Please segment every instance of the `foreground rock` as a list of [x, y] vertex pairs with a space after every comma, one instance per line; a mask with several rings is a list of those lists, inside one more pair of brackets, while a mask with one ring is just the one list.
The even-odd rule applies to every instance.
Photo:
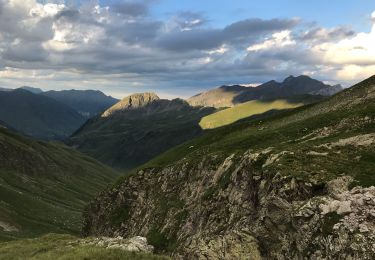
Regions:
[[[149, 237], [159, 251], [172, 251], [172, 256], [177, 259], [246, 259], [250, 256], [254, 259], [299, 259], [304, 256], [313, 259], [333, 258], [338, 259], [373, 259], [375, 255], [375, 227], [374, 223], [375, 207], [375, 187], [363, 188], [358, 187], [348, 191], [348, 185], [353, 180], [349, 177], [341, 177], [330, 181], [326, 185], [279, 174], [267, 176], [259, 160], [266, 162], [265, 167], [277, 162], [275, 155], [269, 154], [266, 160], [263, 155], [248, 152], [241, 156], [242, 161], [238, 161], [232, 155], [215, 167], [211, 167], [218, 158], [205, 159], [196, 167], [190, 168], [186, 165], [177, 167], [170, 167], [158, 172], [154, 170], [140, 172], [136, 175], [129, 178], [120, 186], [105, 194], [91, 204], [86, 219], [84, 233], [129, 237], [139, 234]], [[113, 217], [121, 217], [121, 221], [114, 222]]]
[[136, 236], [129, 239], [125, 239], [121, 236], [115, 237], [117, 238], [103, 237], [89, 238], [77, 240], [68, 244], [72, 246], [80, 245], [87, 246], [94, 246], [103, 247], [109, 249], [120, 249], [125, 251], [136, 252], [152, 253], [154, 251], [154, 247], [148, 244], [145, 237]]

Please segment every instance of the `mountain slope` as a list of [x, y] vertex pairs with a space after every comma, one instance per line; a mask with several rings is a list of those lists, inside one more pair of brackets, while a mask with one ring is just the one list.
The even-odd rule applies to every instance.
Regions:
[[0, 119], [18, 131], [26, 135], [44, 139], [58, 139], [67, 137], [83, 124], [85, 119], [74, 110], [50, 98], [34, 94], [28, 91], [20, 89], [7, 92], [0, 92]]
[[163, 154], [117, 182], [115, 186], [99, 196], [86, 208], [83, 232], [87, 235], [125, 236], [142, 235], [161, 252], [169, 253], [175, 259], [194, 259], [198, 258], [219, 259], [347, 259], [374, 259], [375, 228], [373, 221], [375, 194], [375, 76], [322, 102], [298, 108], [265, 118], [244, 120], [206, 133]]
[[136, 94], [125, 98], [117, 104], [105, 111], [102, 115], [89, 120], [86, 124], [73, 135], [68, 143], [78, 148], [78, 150], [82, 151], [105, 163], [118, 168], [126, 169], [130, 169], [140, 165], [172, 147], [190, 139], [201, 133], [202, 131], [198, 124], [201, 118], [213, 112], [213, 108], [194, 108], [190, 106], [183, 100], [177, 99], [171, 101], [159, 99], [155, 94], [146, 93], [144, 94]]
[[266, 113], [270, 113], [282, 110], [294, 108], [308, 104], [317, 102], [323, 99], [323, 96], [311, 95], [305, 95], [303, 96], [295, 96], [292, 98], [287, 99], [265, 100], [254, 100], [239, 104], [233, 107], [222, 110], [209, 115], [204, 117], [200, 122], [200, 126], [204, 129], [211, 129], [219, 127], [230, 124], [239, 120], [252, 116], [260, 115]]
[[265, 83], [257, 87], [246, 87], [237, 85], [233, 86], [225, 86], [202, 93], [188, 99], [189, 104], [196, 106], [230, 107], [240, 103], [242, 103], [253, 100], [262, 100], [284, 98], [300, 95], [308, 94], [330, 96], [342, 90], [342, 87], [338, 85], [334, 86], [327, 85], [319, 81], [306, 76], [300, 76], [296, 77], [290, 76], [282, 82], [277, 82], [273, 80]]
[[63, 90], [61, 91], [48, 91], [41, 94], [43, 95], [52, 98], [72, 108], [85, 117], [89, 118], [101, 113], [113, 105], [118, 102], [118, 100], [109, 96], [107, 96], [103, 93], [99, 91], [89, 90]]
[[77, 233], [80, 226], [82, 208], [94, 195], [104, 188], [116, 178], [118, 174], [89, 157], [60, 144], [35, 141], [15, 134], [0, 127], [0, 240], [15, 237], [34, 236], [49, 232], [62, 232]]

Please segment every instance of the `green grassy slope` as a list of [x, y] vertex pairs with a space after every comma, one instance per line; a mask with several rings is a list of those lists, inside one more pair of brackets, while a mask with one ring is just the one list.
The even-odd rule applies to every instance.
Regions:
[[243, 103], [230, 108], [219, 111], [215, 113], [202, 118], [199, 124], [204, 129], [210, 129], [219, 127], [230, 124], [241, 119], [255, 115], [264, 113], [271, 110], [280, 110], [293, 108], [298, 107], [303, 105], [303, 103], [292, 102], [282, 99], [278, 100], [266, 101], [255, 100]]
[[70, 235], [49, 234], [35, 239], [26, 239], [3, 243], [0, 243], [0, 260], [5, 260], [12, 259], [16, 260], [31, 259], [45, 260], [56, 259], [78, 259], [95, 259], [99, 260], [104, 259], [153, 260], [170, 259], [166, 257], [142, 253], [128, 252], [117, 249], [109, 249], [92, 246], [72, 245], [72, 242], [77, 241], [78, 238]]
[[75, 233], [79, 232], [81, 217], [81, 210], [90, 199], [115, 179], [118, 175], [114, 171], [91, 158], [67, 147], [56, 143], [46, 143], [25, 138], [0, 128], [0, 240], [10, 239], [16, 237], [25, 237], [34, 236], [53, 231]]
[[[362, 186], [375, 185], [375, 176], [372, 171], [375, 167], [375, 150], [374, 145], [371, 141], [375, 132], [375, 76], [374, 76], [328, 99], [313, 105], [309, 105], [280, 113], [262, 120], [256, 119], [245, 120], [220, 128], [208, 131], [204, 135], [171, 150], [158, 157], [146, 164], [141, 168], [162, 167], [173, 164], [178, 161], [194, 162], [209, 154], [228, 156], [233, 153], [240, 153], [249, 149], [260, 151], [272, 147], [274, 153], [285, 151], [293, 151], [294, 154], [283, 156], [283, 160], [279, 164], [273, 171], [288, 174], [294, 174], [300, 177], [305, 174], [308, 166], [310, 172], [317, 174], [317, 178], [327, 178], [344, 174], [352, 175]], [[336, 147], [329, 149], [323, 145], [334, 143], [346, 138], [363, 139], [368, 141], [371, 145], [357, 145], [354, 140], [351, 144]]]

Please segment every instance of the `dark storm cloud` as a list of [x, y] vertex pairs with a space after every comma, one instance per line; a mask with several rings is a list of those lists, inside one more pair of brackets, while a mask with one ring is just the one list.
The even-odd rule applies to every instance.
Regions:
[[191, 30], [191, 29], [200, 27], [206, 24], [209, 20], [201, 13], [189, 11], [181, 11], [174, 15], [172, 19], [171, 18], [171, 23], [177, 25], [179, 29], [184, 30]]
[[56, 14], [55, 17], [56, 20], [63, 19], [67, 19], [73, 21], [77, 21], [79, 19], [80, 15], [79, 11], [74, 9], [64, 9]]
[[20, 42], [12, 45], [4, 51], [2, 55], [5, 60], [13, 61], [18, 62], [22, 61], [25, 62], [33, 62], [46, 61], [48, 54], [42, 47], [40, 43], [32, 42], [26, 42], [22, 41]]
[[250, 44], [260, 37], [272, 32], [283, 30], [290, 29], [297, 25], [298, 21], [293, 19], [289, 20], [290, 19], [281, 20], [283, 19], [264, 20], [260, 19], [246, 19], [248, 20], [239, 21], [229, 25], [223, 29], [200, 29], [184, 31], [173, 31], [162, 36], [158, 39], [157, 44], [160, 47], [169, 50], [178, 51], [201, 50], [209, 50], [220, 47], [223, 44]]
[[148, 14], [149, 9], [148, 5], [144, 2], [139, 2], [133, 1], [135, 2], [124, 2], [116, 4], [112, 7], [113, 11], [120, 14], [131, 17], [135, 17], [144, 16]]
[[223, 31], [226, 37], [239, 38], [251, 36], [268, 32], [278, 31], [292, 28], [297, 25], [299, 21], [296, 19], [273, 19], [269, 20], [255, 19], [248, 19], [246, 20], [238, 21], [226, 27]]
[[197, 29], [199, 30], [181, 31], [176, 31], [168, 33], [160, 37], [156, 43], [158, 47], [168, 50], [177, 51], [203, 50], [209, 50], [218, 47], [223, 44], [224, 40], [221, 30], [209, 29]]
[[150, 45], [153, 40], [158, 36], [159, 31], [163, 25], [163, 22], [147, 21], [139, 21], [136, 23], [125, 23], [120, 25], [116, 25], [110, 26], [106, 28], [108, 37], [113, 37], [121, 39], [124, 42], [132, 44], [139, 43], [146, 45]]
[[352, 30], [346, 27], [339, 27], [331, 29], [319, 28], [313, 28], [309, 30], [305, 33], [300, 36], [300, 39], [304, 41], [322, 42], [327, 41], [335, 41], [347, 38], [352, 36], [355, 35], [355, 31]]

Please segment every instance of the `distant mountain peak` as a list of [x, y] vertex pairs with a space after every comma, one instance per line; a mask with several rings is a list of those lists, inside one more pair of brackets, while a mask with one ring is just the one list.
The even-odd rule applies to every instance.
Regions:
[[193, 106], [207, 106], [219, 108], [222, 107], [232, 107], [237, 104], [246, 102], [252, 100], [256, 100], [273, 99], [289, 97], [307, 94], [329, 96], [334, 94], [342, 90], [342, 88], [337, 86], [332, 87], [320, 81], [305, 75], [295, 76], [291, 75], [280, 82], [272, 80], [252, 88], [248, 88], [240, 85], [224, 86], [198, 94], [188, 99], [189, 104]]
[[18, 89], [21, 89], [26, 90], [35, 94], [39, 94], [43, 92], [43, 90], [42, 89], [28, 86], [23, 86]]
[[287, 82], [294, 79], [295, 77], [292, 75], [288, 76], [288, 77], [284, 79], [284, 82]]
[[120, 101], [107, 110], [102, 114], [102, 117], [107, 117], [117, 112], [127, 110], [135, 109], [147, 106], [155, 101], [160, 100], [160, 98], [154, 93], [150, 92], [147, 92], [143, 93], [136, 93], [131, 95], [124, 98]]
[[73, 89], [69, 90], [63, 90], [59, 91], [51, 90], [41, 94], [47, 96], [67, 105], [75, 110], [80, 114], [86, 118], [90, 118], [99, 114], [101, 114], [106, 110], [118, 102], [118, 100], [110, 96], [105, 95], [104, 93], [98, 90], [78, 90]]

